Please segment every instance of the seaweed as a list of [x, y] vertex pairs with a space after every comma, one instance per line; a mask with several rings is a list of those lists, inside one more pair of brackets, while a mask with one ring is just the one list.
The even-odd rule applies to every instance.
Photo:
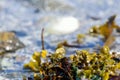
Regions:
[[[45, 60], [39, 64], [37, 64], [39, 61], [39, 60], [37, 60], [38, 55], [33, 55], [37, 57], [32, 57], [34, 56], [31, 57], [35, 59], [34, 63], [30, 61], [28, 64], [30, 64], [24, 68], [28, 68], [34, 71], [35, 72], [34, 79], [35, 80], [73, 80], [82, 79], [82, 77], [84, 77], [88, 79], [97, 80], [102, 80], [100, 79], [106, 80], [111, 79], [115, 76], [119, 76], [119, 73], [116, 72], [116, 70], [120, 70], [120, 60], [115, 60], [118, 59], [115, 55], [116, 54], [110, 54], [109, 49], [107, 46], [105, 46], [100, 50], [99, 54], [94, 52], [95, 53], [89, 53], [88, 51], [84, 50], [77, 50], [75, 54], [73, 55], [68, 56], [70, 57], [65, 57], [65, 52], [64, 48], [59, 48], [53, 53], [48, 56], [44, 57]], [[40, 60], [41, 61], [43, 57], [41, 56], [39, 56], [39, 58]], [[38, 74], [36, 74], [36, 69], [37, 71]], [[42, 53], [43, 52], [39, 53], [42, 54]], [[29, 65], [31, 64], [31, 66]]]
[[79, 45], [69, 44], [66, 39], [65, 41], [58, 43], [57, 48], [64, 47], [70, 47], [79, 48], [80, 46]]
[[42, 50], [46, 49], [44, 47], [44, 28], [42, 28], [41, 37], [42, 42], [41, 40], [42, 46]]

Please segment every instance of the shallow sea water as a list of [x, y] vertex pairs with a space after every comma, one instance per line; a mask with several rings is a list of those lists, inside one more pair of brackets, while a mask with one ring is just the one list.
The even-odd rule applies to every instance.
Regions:
[[[86, 33], [92, 25], [102, 24], [103, 23], [107, 20], [109, 16], [115, 14], [117, 15], [116, 22], [119, 26], [120, 24], [120, 1], [118, 0], [89, 0], [91, 1], [85, 0], [47, 0], [44, 2], [45, 0], [41, 0], [41, 2], [34, 2], [38, 0], [0, 0], [0, 31], [13, 31], [17, 34], [16, 35], [26, 46], [25, 48], [17, 50], [15, 53], [8, 53], [4, 55], [0, 56], [0, 80], [20, 80], [25, 76], [27, 75], [28, 77], [32, 75], [32, 73], [28, 70], [24, 70], [23, 68], [23, 64], [29, 62], [30, 58], [34, 51], [41, 51], [41, 38], [40, 40], [41, 29], [44, 27], [48, 27], [50, 26], [46, 26], [51, 22], [49, 21], [54, 20], [54, 17], [63, 16], [73, 16], [79, 20], [80, 24], [79, 29], [69, 34], [61, 35], [50, 34], [49, 31], [45, 33], [45, 48], [50, 52], [54, 51], [56, 46], [57, 42], [67, 39], [70, 42], [74, 40], [75, 40], [77, 34], [82, 33]], [[98, 44], [102, 46], [103, 42], [101, 42], [99, 38], [94, 38], [88, 37], [85, 41], [81, 48], [76, 48], [79, 49], [89, 49], [91, 52], [97, 43]], [[111, 51], [115, 51], [119, 52], [120, 40], [119, 42], [120, 37], [118, 33], [116, 37], [115, 46]], [[101, 18], [100, 20], [93, 21], [90, 17], [94, 17]], [[68, 52], [75, 53], [73, 52], [77, 49], [70, 49], [72, 48], [68, 49]], [[43, 1], [44, 5], [39, 5]], [[51, 3], [51, 5], [47, 4]], [[56, 4], [54, 2], [56, 1]], [[57, 4], [59, 4], [59, 5], [55, 5]]]

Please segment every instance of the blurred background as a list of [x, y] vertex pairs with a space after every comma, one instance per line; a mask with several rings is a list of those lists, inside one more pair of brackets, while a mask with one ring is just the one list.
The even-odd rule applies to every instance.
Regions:
[[[77, 34], [82, 33], [87, 33], [91, 26], [103, 24], [110, 16], [115, 14], [117, 15], [116, 20], [115, 19], [116, 24], [120, 25], [120, 1], [118, 0], [89, 0], [91, 1], [85, 0], [0, 0], [0, 55], [0, 80], [20, 80], [22, 79], [24, 75], [30, 76], [33, 74], [28, 72], [23, 69], [23, 64], [29, 61], [31, 56], [32, 55], [34, 51], [41, 51], [41, 29], [43, 28], [45, 29], [44, 33], [45, 41], [45, 48], [50, 52], [54, 51], [55, 49], [56, 43], [66, 39], [69, 41], [73, 41], [76, 37]], [[89, 46], [87, 47], [82, 47], [84, 48], [93, 47], [97, 43], [101, 43], [99, 39], [100, 38], [91, 38], [87, 40], [81, 45], [85, 46]], [[117, 40], [116, 38], [116, 41], [119, 45], [119, 36]], [[68, 51], [72, 51], [74, 52], [72, 48]], [[115, 48], [117, 52], [119, 49]]]

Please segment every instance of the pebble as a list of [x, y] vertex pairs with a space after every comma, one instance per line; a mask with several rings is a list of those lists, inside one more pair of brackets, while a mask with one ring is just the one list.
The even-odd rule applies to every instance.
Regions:
[[[78, 29], [79, 28], [79, 24], [80, 24], [77, 18], [70, 16], [67, 16], [63, 17], [58, 17], [51, 19], [51, 23], [48, 23], [50, 24], [46, 27], [46, 31], [52, 34], [58, 34], [58, 35], [71, 33]], [[52, 22], [52, 20], [53, 20], [53, 21]]]

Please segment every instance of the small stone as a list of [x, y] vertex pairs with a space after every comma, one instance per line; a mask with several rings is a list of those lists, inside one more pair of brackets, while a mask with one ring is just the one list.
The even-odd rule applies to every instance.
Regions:
[[35, 11], [33, 12], [38, 13], [41, 11], [38, 9], [39, 8], [35, 9]]
[[20, 48], [23, 48], [24, 46], [24, 44], [17, 38], [13, 32], [0, 32], [0, 54], [7, 52], [15, 51], [16, 50]]
[[[54, 17], [53, 19], [51, 19], [51, 22], [49, 22], [48, 26], [46, 28], [45, 30], [46, 30], [46, 32], [51, 33], [51, 34], [58, 34], [59, 36], [60, 34], [68, 34], [68, 33], [71, 33], [73, 32], [79, 28], [79, 21], [75, 17], [72, 17], [72, 16], [66, 16], [66, 17], [56, 17], [56, 18]], [[53, 21], [52, 21], [53, 20]]]

